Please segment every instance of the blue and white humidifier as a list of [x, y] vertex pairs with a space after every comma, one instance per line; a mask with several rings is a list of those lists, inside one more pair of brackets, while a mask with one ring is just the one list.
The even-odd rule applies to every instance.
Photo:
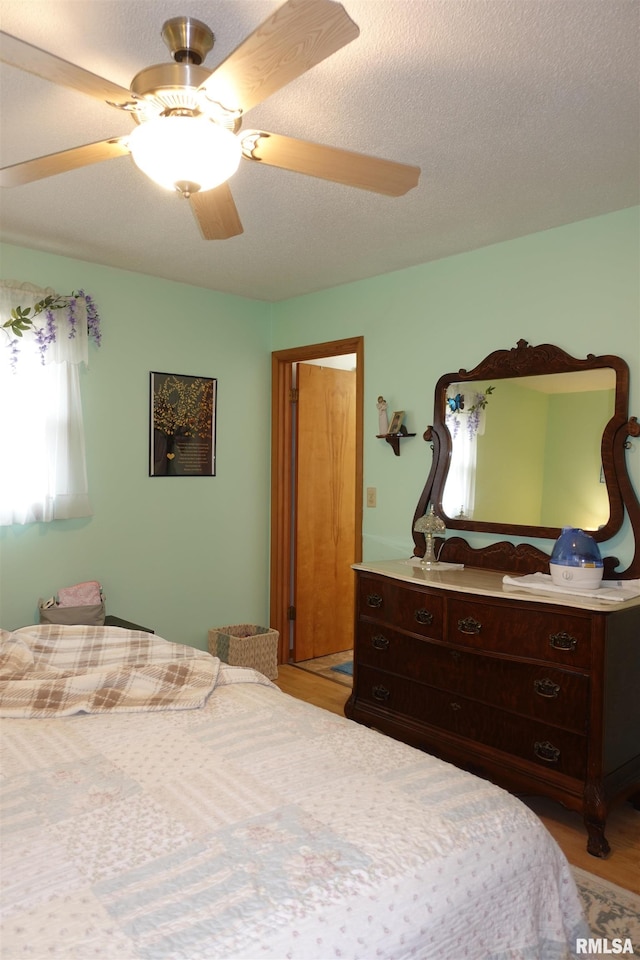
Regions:
[[550, 573], [552, 581], [556, 585], [581, 589], [596, 589], [600, 587], [603, 574], [603, 563], [598, 544], [590, 535], [578, 528], [564, 527], [554, 546], [550, 561]]

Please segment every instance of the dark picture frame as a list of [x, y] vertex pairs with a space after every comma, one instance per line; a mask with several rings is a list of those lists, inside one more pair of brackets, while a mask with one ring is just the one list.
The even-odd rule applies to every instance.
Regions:
[[150, 443], [149, 476], [215, 476], [216, 466], [215, 453], [217, 390], [217, 379], [213, 378], [151, 371], [150, 376]]

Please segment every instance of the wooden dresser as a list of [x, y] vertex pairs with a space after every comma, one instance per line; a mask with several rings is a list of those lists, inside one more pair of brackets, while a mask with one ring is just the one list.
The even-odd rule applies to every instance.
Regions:
[[604, 831], [608, 809], [613, 799], [628, 797], [640, 801], [640, 598], [610, 603], [558, 594], [541, 595], [503, 584], [503, 573], [474, 568], [426, 570], [418, 562], [398, 560], [356, 564], [357, 594], [353, 692], [344, 709], [347, 716], [492, 780], [521, 795], [544, 794], [583, 814], [588, 834], [587, 851], [602, 858], [610, 851]]

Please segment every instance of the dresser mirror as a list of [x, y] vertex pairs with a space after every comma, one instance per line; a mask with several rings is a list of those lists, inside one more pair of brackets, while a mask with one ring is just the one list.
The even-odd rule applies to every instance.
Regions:
[[[442, 375], [435, 388], [434, 420], [423, 436], [434, 446], [432, 467], [412, 523], [432, 505], [449, 530], [472, 531], [504, 536], [556, 540], [563, 526], [580, 527], [604, 543], [621, 529], [626, 509], [635, 537], [635, 559], [625, 572], [618, 570], [616, 557], [605, 558], [605, 576], [630, 577], [640, 575], [640, 506], [627, 472], [626, 453], [630, 437], [640, 436], [638, 420], [628, 416], [629, 368], [623, 359], [609, 355], [577, 359], [549, 343], [533, 347], [521, 339], [513, 349], [494, 351], [473, 369]], [[443, 559], [460, 559], [476, 565], [530, 572], [547, 571], [548, 555], [527, 544], [495, 544], [480, 551], [471, 549], [462, 538], [452, 537], [439, 545]], [[424, 536], [414, 531], [415, 555], [424, 555]]]

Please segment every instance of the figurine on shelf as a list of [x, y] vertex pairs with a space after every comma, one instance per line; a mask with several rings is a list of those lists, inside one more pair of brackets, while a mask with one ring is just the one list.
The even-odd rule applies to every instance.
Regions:
[[379, 436], [386, 436], [389, 431], [389, 426], [387, 410], [387, 403], [383, 396], [378, 397], [377, 405], [379, 420]]

